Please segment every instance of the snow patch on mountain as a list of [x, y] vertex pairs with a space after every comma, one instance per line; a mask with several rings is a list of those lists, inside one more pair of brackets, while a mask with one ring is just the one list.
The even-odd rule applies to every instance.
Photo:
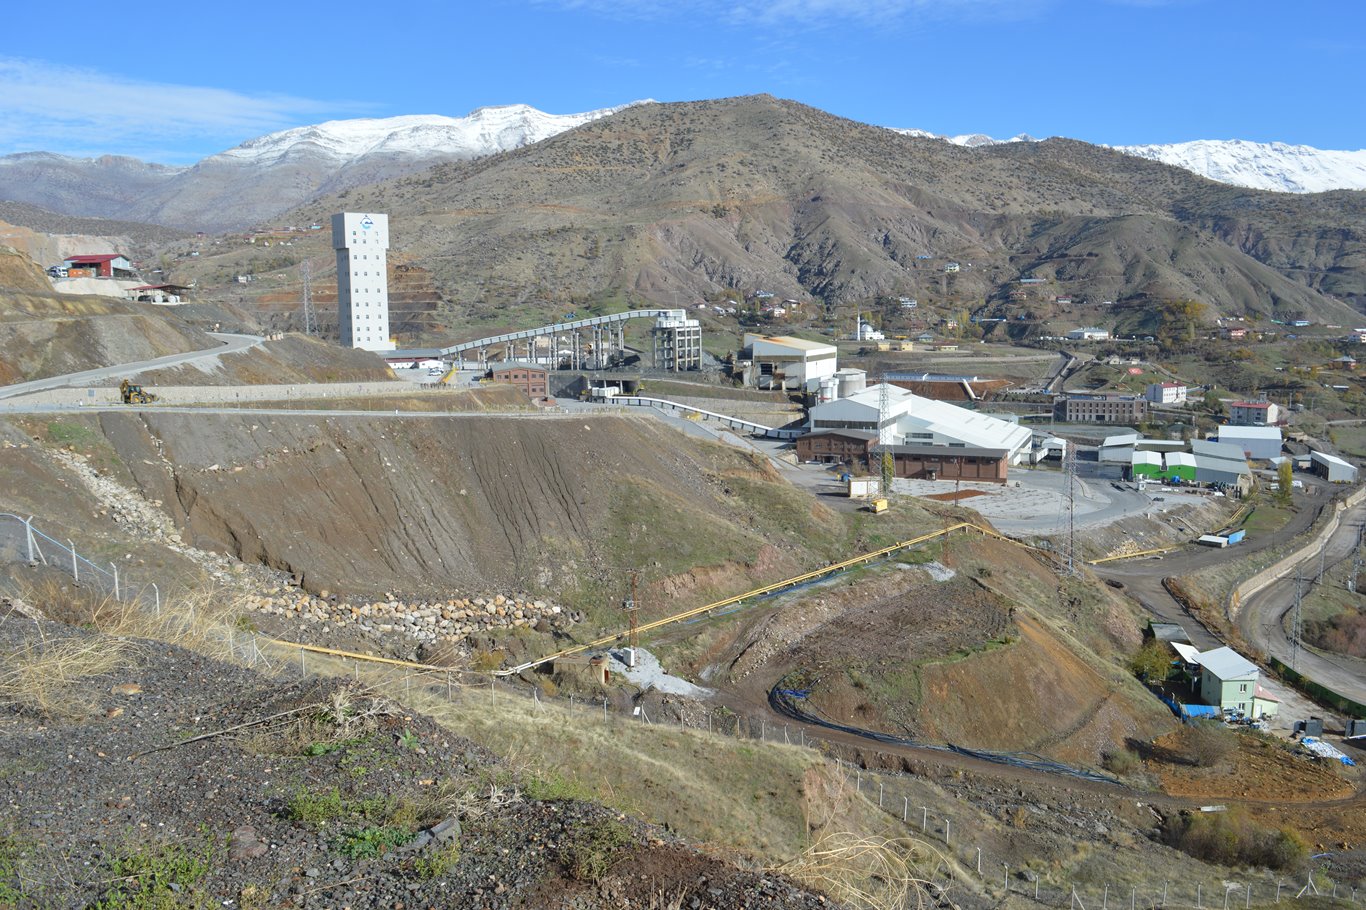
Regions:
[[1032, 142], [1038, 140], [1027, 134], [1021, 134], [1005, 140], [1000, 140], [980, 133], [951, 136], [936, 134], [928, 131], [910, 128], [890, 128], [892, 132], [916, 138], [940, 139], [955, 145], [966, 147], [976, 147], [1021, 142]]
[[204, 160], [210, 162], [268, 166], [293, 155], [306, 154], [347, 163], [366, 156], [388, 156], [406, 158], [451, 157], [477, 157], [522, 147], [638, 104], [655, 103], [649, 100], [589, 112], [563, 115], [547, 114], [525, 104], [482, 107], [461, 118], [432, 115], [412, 115], [378, 119], [357, 119], [330, 121], [264, 135]]
[[1219, 182], [1257, 189], [1298, 193], [1310, 193], [1341, 189], [1366, 189], [1366, 150], [1352, 151], [1320, 150], [1309, 146], [1280, 143], [1259, 143], [1242, 140], [1200, 140], [1184, 143], [1160, 145], [1114, 146], [1117, 151], [1183, 168]]

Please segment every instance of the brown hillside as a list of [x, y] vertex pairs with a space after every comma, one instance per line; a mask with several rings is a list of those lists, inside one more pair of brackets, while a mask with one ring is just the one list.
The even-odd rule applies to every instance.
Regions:
[[[315, 219], [343, 207], [390, 211], [396, 242], [415, 261], [429, 266], [446, 297], [508, 303], [616, 291], [635, 292], [657, 302], [734, 287], [847, 300], [901, 292], [939, 301], [977, 303], [1014, 281], [1031, 260], [1106, 253], [1108, 260], [1063, 276], [1072, 295], [1117, 300], [1193, 296], [1224, 312], [1302, 313], [1334, 322], [1354, 318], [1348, 308], [1326, 295], [1362, 294], [1366, 193], [1295, 197], [1223, 187], [1174, 168], [1064, 139], [972, 150], [847, 121], [792, 102], [756, 96], [715, 101], [640, 106], [514, 152], [352, 191], [300, 209], [296, 220]], [[942, 264], [950, 259], [966, 263], [961, 273], [945, 274]]]
[[[0, 247], [0, 288], [12, 292], [26, 291], [30, 292], [51, 293], [51, 285], [42, 269], [28, 257], [11, 247]], [[10, 309], [7, 304], [4, 309]]]

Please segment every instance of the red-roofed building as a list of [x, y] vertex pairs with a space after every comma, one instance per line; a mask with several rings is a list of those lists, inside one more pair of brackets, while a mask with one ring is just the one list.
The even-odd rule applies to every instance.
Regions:
[[68, 270], [68, 277], [95, 277], [133, 279], [137, 277], [130, 261], [120, 254], [94, 254], [72, 256], [64, 260], [64, 264]]
[[1233, 426], [1275, 426], [1279, 424], [1280, 414], [1279, 408], [1276, 404], [1265, 401], [1236, 401], [1229, 404], [1229, 424]]

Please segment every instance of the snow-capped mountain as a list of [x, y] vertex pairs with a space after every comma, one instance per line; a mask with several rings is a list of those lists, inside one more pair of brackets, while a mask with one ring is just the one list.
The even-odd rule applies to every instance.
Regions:
[[1183, 168], [1219, 182], [1258, 189], [1298, 193], [1310, 193], [1341, 189], [1366, 189], [1366, 150], [1352, 151], [1321, 150], [1307, 146], [1281, 143], [1259, 143], [1241, 140], [1201, 140], [1183, 143], [1162, 145], [1114, 146], [1117, 151]]
[[[1279, 192], [1310, 193], [1342, 189], [1366, 189], [1366, 150], [1354, 151], [1321, 150], [1308, 146], [1279, 143], [1259, 143], [1242, 140], [1199, 140], [1186, 143], [1107, 147], [1123, 153], [1162, 162], [1226, 184]], [[940, 139], [959, 146], [977, 147], [1036, 140], [1026, 133], [1004, 141], [982, 134], [948, 136], [917, 129], [894, 129], [895, 133], [920, 138]]]
[[550, 115], [524, 104], [482, 107], [461, 118], [432, 115], [416, 115], [377, 119], [358, 119], [331, 121], [264, 135], [209, 158], [205, 162], [224, 160], [268, 166], [287, 156], [305, 151], [349, 164], [368, 155], [421, 158], [448, 157], [477, 157], [522, 147], [632, 106], [652, 101], [638, 101], [626, 105], [574, 114]]
[[0, 157], [0, 197], [74, 215], [132, 220], [190, 229], [215, 231], [255, 225], [319, 196], [416, 172], [442, 162], [471, 159], [522, 147], [649, 100], [616, 107], [566, 115], [547, 114], [524, 104], [479, 108], [463, 118], [427, 115], [333, 121], [271, 133], [206, 158], [187, 168], [171, 168], [118, 158], [80, 159], [41, 152]]

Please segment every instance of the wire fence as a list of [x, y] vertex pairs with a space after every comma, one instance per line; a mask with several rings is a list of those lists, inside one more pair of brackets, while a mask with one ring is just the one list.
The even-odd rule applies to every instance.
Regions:
[[121, 572], [115, 562], [97, 562], [79, 552], [71, 538], [64, 542], [45, 533], [33, 523], [32, 518], [10, 513], [0, 513], [0, 561], [27, 566], [33, 569], [47, 569], [69, 576], [74, 584], [91, 589], [124, 603], [143, 603], [161, 613], [161, 590], [155, 582], [133, 578]]

